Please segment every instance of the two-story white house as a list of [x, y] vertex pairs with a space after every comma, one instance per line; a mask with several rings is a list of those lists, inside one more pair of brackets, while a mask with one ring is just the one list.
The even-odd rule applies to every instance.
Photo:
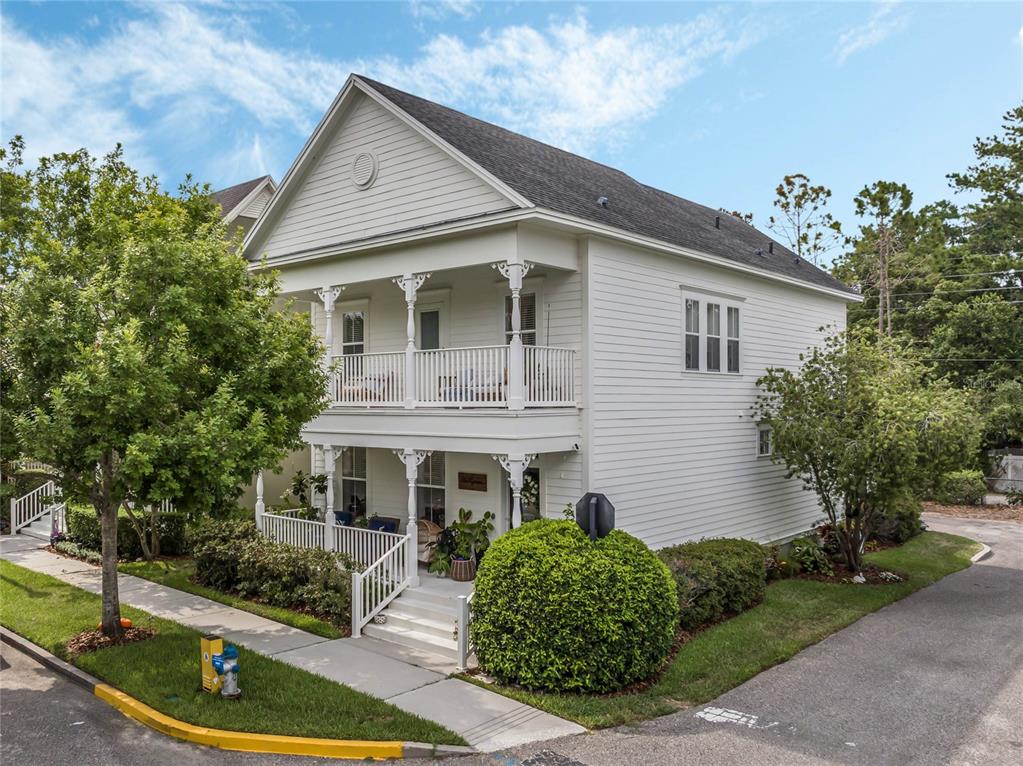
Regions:
[[535, 516], [558, 517], [587, 491], [604, 492], [617, 508], [617, 525], [656, 548], [702, 536], [741, 536], [769, 542], [805, 531], [820, 515], [814, 498], [770, 459], [770, 438], [750, 417], [757, 379], [768, 366], [797, 366], [799, 354], [823, 339], [826, 327], [844, 328], [847, 303], [859, 299], [849, 288], [752, 227], [726, 214], [644, 185], [619, 171], [360, 76], [351, 76], [245, 239], [245, 256], [279, 271], [284, 291], [323, 336], [332, 373], [329, 406], [302, 431], [309, 448], [292, 456], [277, 476], [264, 471], [259, 502], [276, 500], [297, 468], [331, 476], [325, 508], [386, 518], [415, 548], [416, 520], [449, 523], [461, 507], [496, 514], [496, 534]]

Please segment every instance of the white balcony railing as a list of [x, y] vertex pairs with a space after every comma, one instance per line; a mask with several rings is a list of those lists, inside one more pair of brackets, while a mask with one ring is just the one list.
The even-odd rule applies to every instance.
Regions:
[[[404, 352], [342, 356], [335, 359], [335, 371], [331, 380], [332, 401], [335, 407], [393, 407], [406, 405], [406, 370], [411, 368], [413, 386], [409, 404], [414, 407], [469, 408], [507, 408], [512, 405], [514, 389], [512, 346], [485, 346], [414, 351], [410, 363]], [[525, 346], [522, 352], [522, 368], [521, 401], [525, 407], [558, 407], [575, 405], [575, 351], [564, 348]]]

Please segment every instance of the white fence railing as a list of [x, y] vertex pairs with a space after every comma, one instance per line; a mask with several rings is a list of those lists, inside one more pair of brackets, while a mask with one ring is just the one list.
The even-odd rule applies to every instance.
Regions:
[[[513, 365], [509, 345], [417, 350], [413, 356], [413, 407], [471, 408], [507, 408], [515, 388], [511, 380]], [[405, 406], [405, 353], [396, 353], [349, 355], [335, 358], [337, 367], [331, 378], [331, 398], [334, 406], [343, 407]], [[521, 386], [526, 407], [575, 406], [575, 350], [564, 348], [525, 346], [523, 350]]]
[[409, 562], [409, 548], [407, 535], [401, 538], [385, 552], [383, 556], [362, 572], [352, 572], [352, 636], [358, 639], [364, 626], [411, 583], [411, 567], [417, 565], [415, 561]]
[[276, 514], [264, 513], [262, 531], [271, 540], [303, 548], [319, 548], [324, 547], [324, 530], [325, 526], [322, 522], [312, 521]]
[[484, 407], [505, 406], [508, 394], [508, 346], [490, 346], [419, 351], [415, 355], [417, 405], [430, 407]]
[[49, 512], [50, 498], [58, 493], [54, 481], [47, 482], [23, 496], [11, 501], [11, 532], [15, 532]]
[[396, 544], [407, 539], [406, 535], [356, 527], [331, 525], [334, 537], [334, 550], [346, 554], [355, 562], [365, 567], [369, 567], [382, 558]]
[[339, 406], [357, 405], [362, 406], [400, 406], [404, 404], [404, 374], [405, 356], [403, 352], [347, 355], [335, 358], [336, 370], [332, 377], [332, 394], [334, 403]]
[[64, 534], [67, 532], [66, 519], [66, 503], [59, 503], [48, 508], [51, 514], [51, 535]]
[[574, 387], [575, 375], [574, 351], [570, 349], [540, 346], [524, 346], [525, 392], [526, 406], [569, 406], [575, 403]]

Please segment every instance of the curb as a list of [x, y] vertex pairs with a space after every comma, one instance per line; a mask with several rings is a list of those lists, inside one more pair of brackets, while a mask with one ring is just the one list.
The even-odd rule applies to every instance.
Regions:
[[993, 552], [990, 546], [982, 543], [981, 542], [982, 548], [978, 553], [971, 557], [971, 562], [976, 563], [980, 561], [989, 557]]
[[194, 743], [222, 749], [285, 755], [299, 755], [346, 759], [390, 759], [463, 756], [477, 752], [468, 747], [397, 741], [369, 741], [311, 738], [229, 731], [194, 725], [175, 719], [96, 679], [8, 629], [0, 626], [0, 642], [13, 647], [90, 692], [128, 717], [166, 735]]

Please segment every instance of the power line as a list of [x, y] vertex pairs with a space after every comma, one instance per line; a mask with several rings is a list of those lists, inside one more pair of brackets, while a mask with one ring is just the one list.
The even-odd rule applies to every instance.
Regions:
[[[891, 307], [893, 311], [906, 311], [921, 310], [927, 308], [926, 304], [919, 304], [911, 306], [895, 306]], [[865, 306], [861, 304], [847, 309], [850, 311], [868, 311], [872, 313], [876, 313], [876, 307]], [[997, 305], [1010, 305], [1023, 304], [1023, 300], [1015, 300], [1011, 301], [1003, 301]]]
[[896, 293], [891, 293], [892, 297], [947, 294], [960, 293], [971, 293], [996, 291], [1017, 290], [1022, 289], [1018, 286], [1000, 286], [1002, 287], [980, 288], [969, 288], [942, 290]]

